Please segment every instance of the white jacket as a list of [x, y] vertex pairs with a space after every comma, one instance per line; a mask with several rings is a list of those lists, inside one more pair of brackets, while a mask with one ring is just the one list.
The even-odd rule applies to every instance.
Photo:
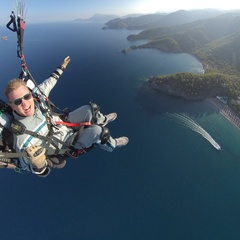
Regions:
[[[40, 109], [40, 104], [36, 102], [35, 105], [35, 112], [33, 116], [25, 117], [20, 116], [14, 112], [13, 113], [15, 119], [26, 126], [26, 129], [44, 136], [48, 136], [49, 130], [46, 119], [46, 114]], [[44, 147], [48, 144], [46, 142], [44, 139], [40, 139], [27, 134], [17, 135], [14, 134], [14, 145], [16, 152], [23, 152], [26, 147], [40, 145]], [[72, 129], [63, 125], [58, 125], [52, 128], [54, 132], [53, 136], [70, 145], [74, 138], [74, 133]], [[38, 86], [44, 94], [48, 97], [52, 88], [56, 85], [57, 79], [51, 76]], [[30, 171], [36, 174], [41, 174], [41, 172], [35, 172], [32, 168], [27, 158], [24, 157], [19, 159], [20, 166], [19, 166], [21, 170], [25, 170]], [[63, 121], [57, 116], [53, 116], [52, 122]], [[55, 141], [55, 143], [59, 149], [63, 148], [61, 143]], [[33, 94], [39, 92], [39, 89], [37, 87], [32, 90]], [[62, 70], [58, 68], [57, 70], [61, 76]], [[55, 146], [49, 145], [53, 148]]]

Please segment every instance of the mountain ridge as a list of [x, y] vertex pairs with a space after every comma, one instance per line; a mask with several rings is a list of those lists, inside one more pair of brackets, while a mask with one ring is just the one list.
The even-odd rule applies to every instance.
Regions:
[[[137, 34], [129, 35], [127, 39], [133, 42], [137, 40], [146, 40], [147, 43], [139, 45], [134, 45], [127, 49], [122, 50], [123, 53], [127, 53], [131, 50], [142, 48], [154, 48], [162, 51], [176, 53], [188, 53], [193, 55], [198, 58], [203, 65], [204, 69], [204, 74], [177, 73], [168, 75], [151, 77], [148, 81], [147, 85], [156, 90], [172, 95], [191, 100], [203, 99], [220, 95], [224, 95], [235, 101], [232, 105], [240, 109], [239, 104], [235, 104], [240, 95], [240, 11], [239, 11], [220, 12], [222, 13], [214, 17], [199, 19], [195, 21], [191, 21], [192, 19], [185, 23], [146, 29], [141, 31]], [[184, 11], [178, 11], [178, 16], [187, 12]], [[177, 16], [172, 14], [167, 17]]]
[[201, 19], [205, 19], [213, 17], [215, 17], [221, 14], [226, 11], [222, 11], [213, 9], [203, 9], [198, 10], [193, 10], [189, 11], [185, 10], [180, 10], [170, 13], [161, 13], [161, 12], [153, 14], [148, 14], [136, 17], [118, 18], [113, 19], [105, 23], [104, 29], [122, 29], [120, 28], [133, 29], [135, 30], [140, 29], [147, 29], [154, 28], [162, 26], [180, 25], [189, 22], [196, 21]]
[[127, 39], [133, 42], [137, 40], [147, 40], [147, 43], [140, 45], [131, 47], [124, 52], [138, 48], [154, 48], [168, 52], [180, 53], [184, 52], [189, 53], [197, 57], [205, 66], [205, 70], [214, 69], [220, 70], [222, 68], [233, 73], [240, 72], [240, 46], [240, 11], [222, 14], [216, 17], [207, 19], [203, 19], [179, 25], [174, 25], [167, 27], [160, 27], [152, 29], [143, 30], [138, 34], [129, 35]]

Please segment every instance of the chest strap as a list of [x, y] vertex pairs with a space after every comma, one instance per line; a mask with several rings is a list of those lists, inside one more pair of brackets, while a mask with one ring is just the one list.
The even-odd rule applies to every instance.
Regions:
[[[27, 134], [40, 139], [47, 141], [51, 140], [51, 144], [56, 148], [58, 149], [57, 145], [53, 142], [53, 140], [57, 142], [66, 147], [69, 147], [68, 144], [67, 144], [59, 139], [52, 135], [51, 137], [42, 135], [36, 132], [31, 131], [27, 129], [25, 125], [15, 119], [13, 119], [10, 125], [10, 131], [17, 135]], [[53, 134], [52, 132], [51, 134]]]

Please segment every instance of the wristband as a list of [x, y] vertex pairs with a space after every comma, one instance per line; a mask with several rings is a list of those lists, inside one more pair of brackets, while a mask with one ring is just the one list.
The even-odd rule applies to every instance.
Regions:
[[66, 69], [65, 67], [61, 65], [59, 68], [63, 71]]

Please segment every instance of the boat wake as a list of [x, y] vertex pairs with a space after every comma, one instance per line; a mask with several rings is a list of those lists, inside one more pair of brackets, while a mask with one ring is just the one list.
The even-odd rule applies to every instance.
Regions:
[[181, 114], [173, 113], [175, 114], [168, 113], [168, 115], [173, 117], [179, 120], [182, 124], [184, 126], [199, 134], [204, 138], [216, 149], [220, 151], [221, 149], [220, 145], [211, 137], [209, 133], [205, 130], [197, 123], [195, 121], [185, 114]]

